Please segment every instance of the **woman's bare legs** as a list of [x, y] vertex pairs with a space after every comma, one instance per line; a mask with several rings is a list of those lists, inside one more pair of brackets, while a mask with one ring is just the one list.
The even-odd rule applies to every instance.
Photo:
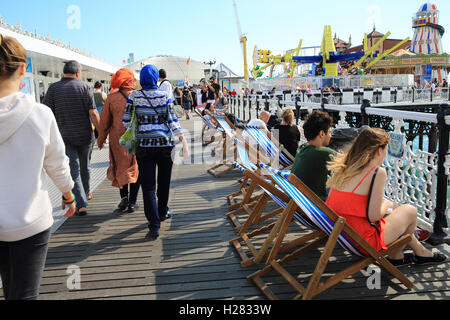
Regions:
[[[416, 228], [417, 216], [417, 209], [410, 205], [403, 205], [393, 210], [393, 212], [385, 218], [386, 223], [385, 228], [385, 242], [387, 246], [397, 240], [401, 236], [405, 234], [410, 234], [412, 239], [407, 245], [412, 249], [417, 256], [424, 257], [432, 257], [433, 253], [422, 245], [416, 238], [413, 233]], [[389, 258], [394, 259], [403, 259], [403, 251], [404, 247], [403, 247], [391, 252]]]

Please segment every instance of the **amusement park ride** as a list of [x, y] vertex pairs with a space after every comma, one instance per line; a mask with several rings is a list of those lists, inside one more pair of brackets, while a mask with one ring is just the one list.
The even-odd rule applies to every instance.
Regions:
[[[271, 50], [264, 50], [258, 49], [256, 45], [253, 52], [253, 69], [249, 70], [247, 59], [247, 37], [242, 32], [236, 2], [237, 1], [233, 0], [239, 38], [244, 58], [244, 72], [245, 82], [249, 81], [249, 72], [256, 79], [263, 77], [267, 70], [269, 70], [269, 78], [274, 77], [274, 71], [277, 66], [282, 66], [284, 70], [284, 74], [276, 77], [283, 77], [292, 78], [298, 75], [299, 66], [304, 65], [314, 65], [318, 66], [316, 76], [337, 77], [339, 74], [340, 65], [345, 64], [347, 66], [349, 74], [366, 74], [370, 72], [372, 67], [398, 49], [411, 39], [409, 37], [404, 40], [399, 42], [394, 46], [388, 50], [381, 52], [379, 50], [383, 43], [392, 33], [388, 32], [373, 45], [369, 47], [367, 34], [364, 35], [363, 51], [354, 53], [342, 54], [337, 52], [332, 34], [332, 29], [330, 25], [325, 26], [321, 44], [321, 47], [302, 47], [303, 40], [300, 40], [298, 46], [294, 49], [289, 50], [281, 55], [274, 55]], [[416, 31], [415, 32], [413, 44], [411, 51], [428, 54], [433, 53], [442, 53], [442, 48], [441, 37], [444, 32], [443, 27], [439, 25], [439, 17], [437, 9], [434, 4], [425, 4], [421, 8], [413, 22], [413, 27]], [[307, 56], [300, 55], [301, 52], [311, 48], [320, 48], [319, 55]]]
[[364, 39], [364, 51], [350, 54], [341, 54], [337, 53], [332, 35], [332, 31], [331, 26], [325, 26], [319, 55], [315, 56], [297, 56], [302, 48], [302, 40], [300, 40], [299, 46], [295, 49], [289, 51], [285, 54], [276, 56], [269, 50], [260, 50], [255, 46], [253, 57], [253, 66], [252, 73], [255, 79], [262, 77], [265, 69], [270, 68], [270, 77], [273, 77], [273, 71], [276, 65], [282, 65], [289, 78], [293, 77], [296, 69], [300, 64], [319, 64], [323, 70], [323, 76], [330, 77], [338, 77], [338, 64], [342, 62], [353, 62], [353, 66], [348, 70], [350, 71], [359, 68], [363, 74], [367, 73], [375, 64], [396, 50], [410, 39], [408, 38], [402, 41], [390, 49], [380, 54], [375, 51], [391, 33], [389, 32], [380, 39], [376, 44], [369, 48], [366, 33]]

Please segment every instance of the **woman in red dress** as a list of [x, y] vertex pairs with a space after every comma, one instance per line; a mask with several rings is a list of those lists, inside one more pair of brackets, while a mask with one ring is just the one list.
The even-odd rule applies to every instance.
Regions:
[[[360, 133], [351, 149], [344, 155], [338, 156], [329, 163], [329, 168], [333, 174], [327, 184], [332, 189], [326, 204], [339, 215], [345, 218], [348, 224], [370, 244], [377, 250], [385, 249], [402, 235], [411, 234], [411, 240], [408, 244], [415, 254], [403, 254], [404, 247], [390, 253], [389, 260], [396, 266], [405, 265], [413, 263], [419, 264], [440, 263], [446, 260], [446, 256], [440, 253], [433, 253], [422, 245], [412, 233], [416, 230], [417, 214], [417, 209], [410, 205], [398, 206], [391, 202], [384, 199], [384, 189], [387, 177], [386, 170], [381, 167], [387, 155], [388, 145], [390, 141], [390, 137], [384, 130], [368, 128]], [[371, 189], [371, 193], [369, 203], [369, 193]]]

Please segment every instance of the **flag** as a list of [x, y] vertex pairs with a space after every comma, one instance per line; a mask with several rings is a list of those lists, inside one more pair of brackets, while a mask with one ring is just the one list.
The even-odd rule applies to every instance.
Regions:
[[187, 65], [189, 66], [191, 62], [191, 58], [190, 57], [187, 61]]

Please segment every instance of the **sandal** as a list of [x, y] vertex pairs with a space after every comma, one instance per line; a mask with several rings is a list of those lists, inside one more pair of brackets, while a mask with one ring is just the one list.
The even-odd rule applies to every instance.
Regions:
[[85, 216], [87, 215], [87, 211], [80, 211], [78, 208], [75, 213], [76, 216], [81, 216], [79, 217]]
[[428, 257], [414, 256], [414, 260], [415, 264], [421, 265], [438, 264], [439, 264], [445, 261], [447, 258], [444, 254], [440, 253], [434, 253], [433, 257]]
[[394, 259], [386, 258], [390, 263], [396, 267], [398, 267], [410, 265], [414, 262], [415, 262], [414, 255], [410, 253], [405, 253], [403, 259]]

